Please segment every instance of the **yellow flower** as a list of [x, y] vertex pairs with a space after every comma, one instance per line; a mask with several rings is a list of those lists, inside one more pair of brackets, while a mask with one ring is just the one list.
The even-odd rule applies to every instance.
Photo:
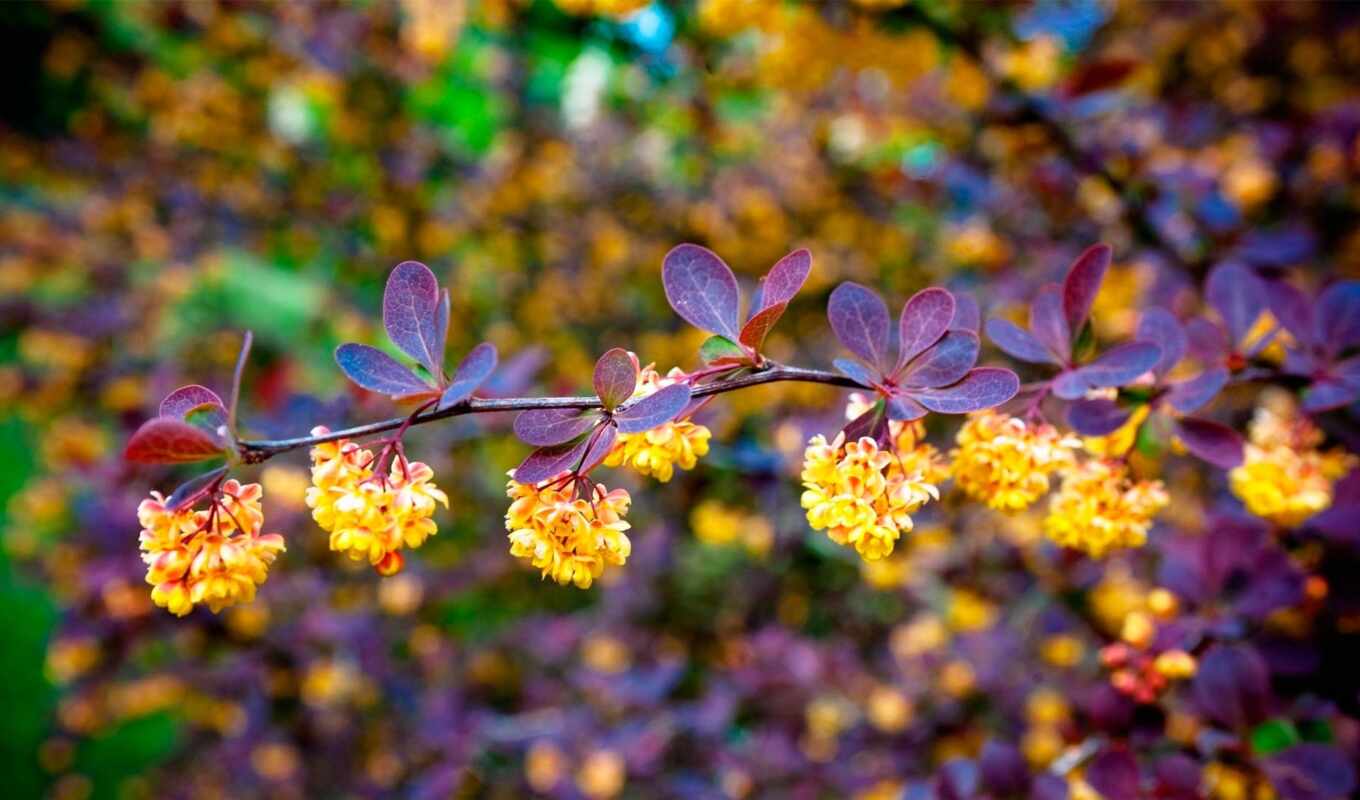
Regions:
[[1134, 481], [1129, 475], [1126, 467], [1116, 462], [1093, 460], [1085, 463], [1066, 474], [1059, 492], [1053, 497], [1044, 527], [1049, 538], [1062, 546], [1076, 548], [1098, 558], [1115, 549], [1142, 546], [1154, 516], [1169, 503], [1169, 499], [1160, 481]]
[[953, 473], [956, 483], [971, 497], [999, 511], [1014, 512], [1026, 509], [1050, 489], [1050, 474], [1074, 465], [1073, 449], [1080, 443], [1075, 437], [1061, 435], [1052, 425], [1030, 425], [1021, 419], [990, 411], [971, 415], [955, 437], [959, 446], [953, 453]]
[[[603, 463], [608, 467], [626, 465], [643, 475], [648, 475], [662, 482], [669, 482], [677, 465], [686, 470], [692, 469], [709, 448], [710, 430], [689, 420], [679, 420], [639, 433], [619, 434], [615, 444]], [[684, 374], [675, 368], [664, 379], [650, 365], [641, 371], [638, 388], [631, 399], [636, 400], [650, 395], [663, 387], [673, 384]]]
[[257, 586], [265, 581], [269, 564], [286, 548], [280, 534], [260, 534], [263, 518], [260, 502], [262, 491], [259, 484], [242, 485], [234, 479], [223, 482], [219, 494], [206, 509], [182, 508], [172, 511], [165, 506], [166, 499], [155, 491], [138, 506], [142, 559], [147, 565], [146, 581], [153, 586], [152, 601], [180, 617], [189, 613], [196, 604], [205, 604], [215, 613], [228, 606], [253, 600]]
[[1323, 436], [1322, 432], [1297, 410], [1292, 398], [1284, 394], [1270, 394], [1264, 398], [1249, 428], [1249, 441], [1244, 450], [1244, 463], [1229, 472], [1230, 488], [1243, 502], [1249, 512], [1285, 527], [1296, 527], [1313, 515], [1330, 507], [1333, 499], [1334, 482], [1355, 466], [1356, 457], [1338, 449], [1324, 452], [1319, 449]]
[[511, 554], [527, 560], [546, 577], [550, 576], [561, 585], [572, 584], [586, 590], [601, 576], [606, 565], [622, 566], [631, 552], [631, 543], [625, 532], [632, 526], [623, 519], [632, 500], [624, 489], [608, 490], [603, 484], [593, 484], [590, 499], [578, 497], [573, 485], [562, 486], [567, 475], [563, 474], [536, 484], [525, 484], [510, 479], [506, 492], [512, 501], [505, 515]]
[[929, 453], [913, 450], [903, 454], [881, 449], [872, 438], [864, 437], [854, 442], [845, 442], [843, 432], [829, 445], [822, 435], [814, 436], [806, 449], [802, 479], [805, 490], [800, 501], [810, 524], [816, 530], [826, 530], [829, 537], [838, 544], [854, 546], [864, 559], [877, 560], [890, 555], [901, 533], [911, 531], [913, 524], [910, 515], [931, 499], [938, 499], [938, 489], [930, 479], [937, 468]]
[[[317, 524], [330, 534], [329, 548], [357, 561], [366, 560], [382, 575], [390, 576], [400, 571], [404, 563], [401, 548], [417, 548], [438, 531], [432, 516], [438, 502], [448, 507], [448, 496], [432, 483], [433, 472], [427, 464], [396, 458], [387, 476], [375, 475], [373, 454], [346, 439], [315, 446], [312, 450], [312, 486], [307, 489], [305, 499]], [[325, 433], [324, 427], [312, 430], [314, 435]]]

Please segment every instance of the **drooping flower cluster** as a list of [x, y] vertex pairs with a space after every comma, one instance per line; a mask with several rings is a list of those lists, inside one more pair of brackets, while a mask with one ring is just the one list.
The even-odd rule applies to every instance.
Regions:
[[1021, 419], [992, 411], [984, 411], [971, 416], [958, 432], [956, 439], [958, 446], [953, 452], [953, 475], [958, 485], [971, 497], [999, 511], [1014, 512], [1027, 508], [1049, 491], [1051, 474], [1074, 466], [1074, 450], [1081, 442], [1075, 437], [1062, 434], [1054, 426], [1046, 424], [1032, 425]]
[[[805, 451], [802, 479], [805, 488], [801, 500], [810, 525], [816, 530], [826, 530], [828, 536], [838, 544], [853, 546], [864, 559], [877, 560], [890, 555], [898, 538], [914, 526], [910, 515], [940, 494], [933, 480], [938, 469], [929, 453], [916, 448], [903, 452], [880, 448], [877, 442], [868, 436], [847, 443], [842, 432], [830, 443], [820, 434], [813, 437]], [[909, 438], [917, 438], [913, 430]]]
[[[609, 467], [627, 465], [641, 474], [650, 476], [661, 482], [669, 482], [677, 465], [684, 470], [695, 468], [698, 458], [708, 454], [711, 432], [707, 427], [686, 419], [672, 421], [643, 432], [619, 434], [613, 448], [603, 463]], [[632, 400], [651, 395], [660, 389], [678, 382], [685, 374], [676, 368], [663, 378], [650, 364], [641, 371], [637, 387]]]
[[1061, 488], [1052, 499], [1043, 527], [1047, 536], [1060, 545], [1084, 551], [1091, 556], [1099, 558], [1116, 549], [1143, 546], [1154, 516], [1168, 504], [1169, 498], [1161, 481], [1134, 480], [1123, 463], [1107, 460], [1090, 460], [1065, 473]]
[[[438, 530], [432, 516], [437, 502], [448, 506], [448, 496], [432, 482], [433, 472], [425, 463], [396, 458], [386, 475], [377, 474], [372, 452], [344, 439], [312, 447], [312, 486], [307, 489], [305, 500], [317, 524], [330, 534], [330, 548], [357, 561], [367, 560], [381, 575], [390, 576], [400, 571], [404, 563], [401, 549], [418, 547]], [[313, 436], [328, 432], [324, 427], [313, 428]]]
[[507, 495], [512, 501], [505, 515], [511, 554], [527, 560], [546, 577], [551, 576], [559, 585], [573, 584], [584, 590], [603, 574], [606, 565], [623, 566], [631, 552], [631, 543], [625, 532], [632, 526], [625, 520], [631, 501], [628, 491], [621, 489], [609, 490], [602, 484], [590, 484], [590, 497], [580, 497], [568, 472], [536, 484], [526, 484], [511, 479], [507, 485]]
[[1245, 448], [1243, 464], [1229, 472], [1231, 491], [1243, 501], [1248, 511], [1282, 526], [1295, 527], [1332, 504], [1334, 482], [1357, 464], [1356, 457], [1338, 449], [1325, 452], [1319, 449], [1324, 435], [1307, 417], [1300, 414], [1291, 397], [1282, 393], [1271, 393], [1264, 397], [1249, 427], [1249, 441]]
[[253, 600], [257, 586], [266, 580], [268, 567], [286, 546], [280, 534], [262, 534], [261, 485], [226, 480], [207, 508], [197, 509], [190, 506], [170, 511], [163, 496], [155, 491], [138, 506], [142, 557], [147, 566], [146, 581], [153, 586], [152, 601], [178, 616], [185, 616], [198, 604], [205, 604], [215, 613], [228, 606]]

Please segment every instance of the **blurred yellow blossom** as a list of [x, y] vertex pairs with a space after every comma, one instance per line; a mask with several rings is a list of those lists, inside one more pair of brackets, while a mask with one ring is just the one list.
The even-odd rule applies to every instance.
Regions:
[[1091, 460], [1069, 472], [1064, 478], [1061, 489], [1053, 496], [1044, 525], [1046, 535], [1060, 545], [1081, 550], [1098, 559], [1115, 549], [1139, 547], [1145, 543], [1148, 531], [1156, 514], [1168, 504], [1169, 498], [1160, 481], [1132, 480], [1125, 465], [1110, 461]]
[[1272, 393], [1264, 397], [1249, 427], [1249, 440], [1245, 447], [1244, 463], [1229, 472], [1230, 488], [1251, 513], [1286, 527], [1296, 527], [1315, 514], [1328, 508], [1332, 504], [1334, 483], [1357, 465], [1357, 457], [1339, 449], [1320, 451], [1323, 434], [1306, 416], [1300, 414], [1291, 397], [1282, 393]]

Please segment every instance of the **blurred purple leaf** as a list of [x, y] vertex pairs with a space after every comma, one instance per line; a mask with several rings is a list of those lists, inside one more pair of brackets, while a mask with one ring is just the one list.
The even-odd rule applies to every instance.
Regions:
[[146, 422], [130, 437], [124, 452], [125, 460], [137, 463], [161, 464], [188, 463], [223, 456], [224, 445], [210, 434], [181, 420], [168, 417], [156, 417]]
[[611, 410], [631, 397], [636, 388], [639, 375], [639, 366], [635, 356], [623, 348], [613, 348], [602, 355], [597, 361], [594, 369], [593, 382], [595, 391], [606, 410]]
[[1225, 329], [1203, 318], [1197, 317], [1188, 321], [1185, 326], [1189, 350], [1196, 358], [1204, 362], [1215, 363], [1223, 359], [1230, 352], [1230, 345], [1227, 339]]
[[1060, 359], [1029, 332], [1006, 319], [992, 318], [987, 321], [985, 329], [988, 336], [1001, 350], [1016, 359], [1027, 362], [1060, 365]]
[[441, 337], [442, 300], [436, 276], [423, 264], [414, 260], [399, 263], [392, 271], [385, 287], [383, 306], [384, 325], [393, 343], [406, 354], [426, 367], [432, 377], [439, 379], [442, 374], [444, 341]]
[[738, 326], [740, 295], [736, 279], [729, 267], [712, 251], [694, 244], [680, 244], [668, 252], [663, 261], [663, 285], [668, 301], [679, 316], [694, 326], [711, 333], [720, 334], [734, 341], [740, 339]]
[[926, 388], [944, 386], [960, 381], [976, 363], [979, 350], [979, 341], [975, 334], [965, 331], [949, 331], [934, 345], [929, 348], [907, 366], [899, 381], [900, 385], [907, 388]]
[[[1312, 320], [1314, 315], [1311, 301], [1303, 292], [1293, 285], [1282, 279], [1274, 279], [1265, 283], [1266, 302], [1273, 316], [1300, 343], [1311, 343], [1314, 331]], [[1233, 346], [1240, 342], [1240, 337], [1234, 336]]]
[[833, 366], [843, 374], [867, 388], [871, 388], [877, 381], [877, 376], [861, 363], [850, 359], [838, 358], [833, 360]]
[[1028, 766], [1023, 757], [1015, 745], [990, 738], [984, 745], [979, 756], [979, 767], [983, 785], [988, 791], [997, 796], [1021, 796], [1027, 793], [1031, 782]]
[[928, 412], [926, 408], [906, 395], [900, 394], [895, 394], [886, 399], [886, 409], [888, 418], [895, 421], [911, 421], [925, 416]]
[[229, 468], [226, 464], [218, 468], [190, 479], [178, 486], [166, 501], [164, 506], [169, 510], [174, 511], [197, 502], [205, 495], [209, 487], [213, 485], [225, 475]]
[[803, 286], [810, 272], [812, 261], [810, 252], [806, 249], [798, 249], [781, 258], [761, 281], [758, 309], [762, 310], [779, 305], [787, 305]]
[[1156, 345], [1145, 342], [1129, 342], [1110, 349], [1088, 364], [1084, 365], [1078, 369], [1084, 381], [1092, 387], [1098, 388], [1124, 386], [1148, 371], [1160, 359], [1160, 351]]
[[1043, 287], [1031, 302], [1029, 328], [1035, 338], [1063, 362], [1071, 357], [1071, 341], [1072, 333], [1062, 309], [1062, 290], [1056, 283]]
[[1323, 347], [1330, 357], [1360, 344], [1360, 281], [1349, 280], [1334, 283], [1322, 292], [1317, 301], [1314, 314], [1314, 340]]
[[1192, 417], [1185, 417], [1176, 421], [1176, 433], [1190, 453], [1214, 465], [1224, 469], [1230, 469], [1240, 465], [1243, 459], [1243, 441], [1240, 435], [1230, 427], [1213, 421]]
[[534, 377], [548, 359], [547, 351], [542, 346], [534, 345], [521, 350], [504, 362], [483, 386], [483, 393], [488, 396], [503, 397], [522, 393], [532, 382]]
[[1265, 306], [1265, 301], [1260, 280], [1254, 271], [1236, 262], [1226, 262], [1215, 267], [1206, 279], [1205, 288], [1205, 299], [1217, 311], [1228, 333], [1230, 346], [1237, 347]]
[[1052, 391], [1055, 397], [1066, 400], [1074, 400], [1082, 397], [1093, 387], [1087, 382], [1079, 369], [1072, 369], [1060, 373], [1052, 380]]
[[203, 386], [195, 384], [190, 384], [176, 389], [164, 398], [160, 405], [159, 415], [168, 417], [181, 418], [190, 410], [205, 404], [215, 404], [225, 410], [225, 406], [220, 397], [213, 391]]
[[969, 294], [954, 293], [955, 311], [954, 316], [949, 325], [950, 330], [967, 330], [976, 334], [980, 332], [981, 324], [981, 314], [976, 300]]
[[353, 382], [365, 389], [378, 393], [396, 397], [432, 392], [434, 389], [409, 369], [382, 351], [364, 344], [349, 343], [339, 346], [335, 352], [335, 359], [342, 372]]
[[1357, 784], [1356, 769], [1349, 756], [1338, 747], [1327, 744], [1304, 742], [1296, 745], [1264, 761], [1262, 768], [1283, 800], [1332, 800], [1354, 796]]
[[1177, 364], [1182, 360], [1188, 348], [1188, 339], [1185, 330], [1174, 314], [1163, 308], [1155, 307], [1144, 312], [1139, 321], [1135, 338], [1139, 341], [1152, 343], [1159, 348], [1160, 356], [1151, 369], [1158, 378], [1164, 377]]
[[1213, 367], [1188, 380], [1173, 384], [1167, 395], [1168, 402], [1180, 413], [1190, 413], [1202, 407], [1214, 399], [1228, 382], [1230, 374], [1226, 367]]
[[662, 388], [652, 394], [642, 398], [617, 412], [614, 418], [620, 433], [635, 433], [652, 429], [671, 421], [688, 407], [691, 395], [690, 386], [683, 384], [673, 384]]
[[1032, 787], [1030, 791], [1029, 800], [1068, 800], [1069, 796], [1068, 782], [1062, 777], [1049, 772], [1043, 772], [1034, 777]]
[[1157, 784], [1155, 796], [1167, 800], [1200, 800], [1201, 769], [1195, 760], [1181, 753], [1172, 753], [1157, 760], [1154, 769]]
[[834, 333], [842, 345], [881, 373], [885, 372], [890, 322], [888, 310], [883, 300], [876, 292], [853, 282], [846, 282], [839, 285], [832, 293], [828, 302], [828, 318]]
[[459, 364], [450, 383], [445, 389], [439, 404], [441, 408], [455, 405], [469, 398], [490, 376], [495, 369], [498, 358], [496, 348], [489, 343], [480, 343], [471, 350]]
[[1211, 646], [1201, 658], [1192, 685], [1192, 692], [1197, 705], [1214, 721], [1230, 729], [1239, 730], [1260, 721], [1266, 714], [1269, 697], [1269, 681], [1266, 663], [1253, 647], [1240, 643], [1218, 643]]
[[1112, 399], [1104, 398], [1080, 398], [1070, 403], [1067, 410], [1067, 419], [1072, 428], [1082, 435], [1091, 436], [1105, 436], [1118, 429], [1129, 419], [1130, 411], [1122, 407]]
[[1087, 319], [1111, 260], [1112, 252], [1110, 246], [1098, 244], [1089, 248], [1078, 257], [1069, 269], [1062, 286], [1062, 310], [1069, 332], [1079, 332]]
[[1311, 413], [1318, 413], [1348, 405], [1357, 399], [1357, 391], [1353, 386], [1330, 378], [1323, 378], [1314, 382], [1303, 391], [1301, 405], [1304, 411]]
[[955, 316], [956, 304], [954, 298], [947, 290], [937, 287], [931, 287], [918, 292], [905, 303], [899, 318], [899, 345], [898, 358], [893, 372], [898, 375], [916, 357], [941, 340]]
[[514, 420], [513, 429], [518, 438], [528, 444], [549, 447], [572, 441], [593, 428], [603, 419], [596, 409], [531, 409], [520, 413]]
[[1106, 800], [1137, 800], [1141, 797], [1139, 768], [1135, 759], [1128, 749], [1121, 746], [1109, 746], [1096, 755], [1087, 766], [1084, 775], [1086, 782]]
[[971, 370], [959, 383], [946, 387], [911, 391], [911, 397], [929, 410], [941, 413], [959, 414], [993, 407], [1005, 402], [1015, 395], [1019, 388], [1018, 376], [1006, 368], [982, 367]]

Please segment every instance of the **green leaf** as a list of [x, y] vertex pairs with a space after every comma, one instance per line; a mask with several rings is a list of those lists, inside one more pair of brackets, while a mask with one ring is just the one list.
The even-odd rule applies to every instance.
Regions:
[[706, 363], [713, 363], [721, 359], [734, 359], [743, 361], [747, 360], [747, 355], [740, 345], [728, 338], [720, 335], [714, 335], [709, 338], [701, 345], [699, 353], [702, 360]]
[[1281, 751], [1299, 742], [1301, 738], [1298, 731], [1290, 721], [1277, 718], [1261, 723], [1251, 733], [1250, 738], [1253, 751], [1260, 756], [1268, 756]]

